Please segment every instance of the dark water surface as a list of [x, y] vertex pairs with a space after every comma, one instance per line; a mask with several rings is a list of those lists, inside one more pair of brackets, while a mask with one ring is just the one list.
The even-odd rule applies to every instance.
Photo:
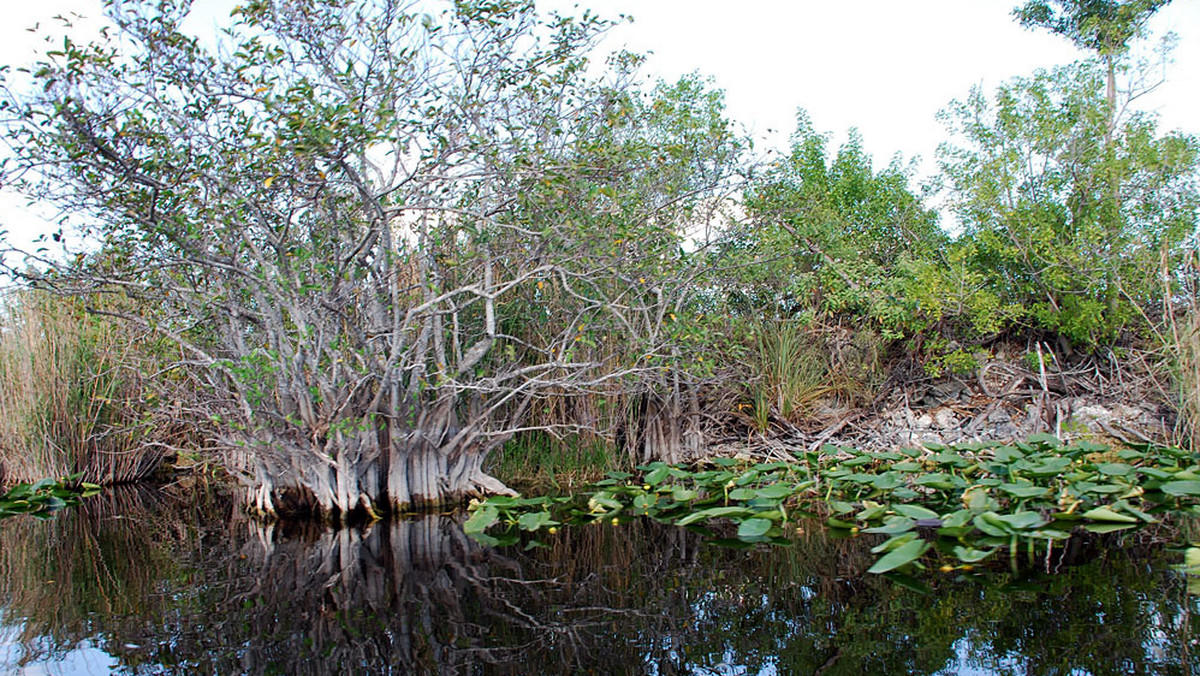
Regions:
[[1006, 558], [980, 573], [927, 571], [915, 589], [864, 572], [874, 560], [868, 538], [837, 539], [819, 528], [798, 534], [792, 547], [732, 550], [705, 543], [691, 532], [648, 522], [563, 529], [539, 547], [490, 550], [463, 536], [457, 517], [439, 516], [337, 531], [309, 527], [264, 526], [235, 517], [216, 501], [171, 498], [147, 490], [110, 492], [45, 522], [25, 517], [0, 520], [0, 674], [355, 674], [388, 673], [486, 674], [1200, 674], [1200, 598], [1173, 565], [1180, 557], [1161, 546], [1180, 534], [1150, 531], [1088, 536], [1030, 561], [1023, 552], [1015, 573]]

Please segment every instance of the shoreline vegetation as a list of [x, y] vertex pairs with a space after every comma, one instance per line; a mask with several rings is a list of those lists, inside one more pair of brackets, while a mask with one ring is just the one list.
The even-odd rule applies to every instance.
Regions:
[[[899, 453], [918, 465], [947, 454], [1031, 496], [1035, 488], [985, 467], [1001, 449], [1081, 455], [1096, 473], [1129, 467], [1145, 496], [1175, 483], [1153, 472], [1193, 473], [1200, 414], [1199, 138], [1157, 129], [1154, 117], [1129, 107], [1146, 75], [1126, 52], [1160, 2], [1132, 4], [1114, 15], [1087, 3], [1029, 3], [1016, 18], [1075, 40], [1091, 56], [950, 102], [937, 186], [917, 186], [900, 158], [879, 169], [856, 132], [836, 151], [800, 110], [789, 150], [768, 162], [725, 114], [722, 90], [700, 75], [640, 85], [641, 55], [619, 54], [600, 75], [589, 74], [596, 42], [612, 24], [589, 13], [574, 17], [540, 16], [531, 2], [454, 2], [420, 16], [384, 2], [316, 0], [299, 6], [251, 1], [235, 12], [217, 50], [181, 29], [185, 11], [150, 2], [113, 5], [113, 31], [87, 46], [67, 40], [30, 70], [35, 88], [6, 91], [4, 133], [14, 153], [3, 178], [80, 226], [52, 234], [63, 255], [33, 254], [3, 299], [0, 333], [0, 484], [79, 475], [88, 484], [116, 484], [146, 478], [168, 457], [223, 468], [248, 513], [347, 522], [501, 496], [520, 501], [506, 482], [574, 491], [613, 472], [674, 472], [741, 454], [761, 463], [808, 461], [808, 480], [840, 484], [830, 473]], [[1043, 539], [1070, 481], [1037, 498], [1054, 502], [1009, 514], [1017, 493], [966, 517], [939, 504], [938, 520]], [[1143, 521], [1155, 514], [1139, 493], [1094, 503], [1084, 490], [1077, 510]], [[857, 528], [918, 511], [855, 493], [824, 499], [854, 505]], [[927, 542], [896, 539], [892, 553], [912, 554]], [[764, 519], [753, 516], [738, 527], [757, 533]]]

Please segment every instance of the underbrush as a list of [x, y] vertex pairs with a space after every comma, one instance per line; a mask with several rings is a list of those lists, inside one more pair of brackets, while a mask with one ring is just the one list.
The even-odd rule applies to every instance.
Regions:
[[0, 307], [0, 408], [0, 481], [35, 481], [48, 477], [79, 476], [84, 483], [111, 484], [133, 481], [150, 475], [177, 442], [189, 434], [176, 410], [179, 402], [163, 403], [162, 396], [151, 389], [150, 378], [170, 379], [158, 369], [151, 342], [114, 320], [87, 314], [81, 300], [35, 291], [9, 293]]

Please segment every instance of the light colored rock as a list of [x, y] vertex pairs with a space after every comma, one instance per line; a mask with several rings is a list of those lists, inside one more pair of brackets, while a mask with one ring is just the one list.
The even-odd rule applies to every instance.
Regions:
[[953, 410], [947, 408], [937, 411], [934, 415], [934, 427], [938, 429], [947, 430], [958, 427], [959, 421]]

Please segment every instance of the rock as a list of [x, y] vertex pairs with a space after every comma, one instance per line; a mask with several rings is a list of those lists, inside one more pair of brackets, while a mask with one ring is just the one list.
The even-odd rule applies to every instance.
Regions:
[[1019, 431], [1018, 427], [1010, 422], [1004, 422], [997, 425], [993, 428], [991, 436], [995, 439], [1010, 439], [1016, 437]]
[[1011, 414], [1004, 407], [998, 407], [988, 415], [987, 420], [988, 422], [996, 424], [1008, 422], [1011, 422], [1012, 418]]
[[938, 429], [947, 430], [958, 427], [959, 421], [953, 410], [947, 408], [937, 411], [933, 418], [934, 427]]
[[934, 407], [949, 401], [958, 399], [964, 391], [963, 385], [957, 381], [950, 380], [946, 382], [934, 384], [928, 388], [922, 400], [923, 404], [928, 407]]

